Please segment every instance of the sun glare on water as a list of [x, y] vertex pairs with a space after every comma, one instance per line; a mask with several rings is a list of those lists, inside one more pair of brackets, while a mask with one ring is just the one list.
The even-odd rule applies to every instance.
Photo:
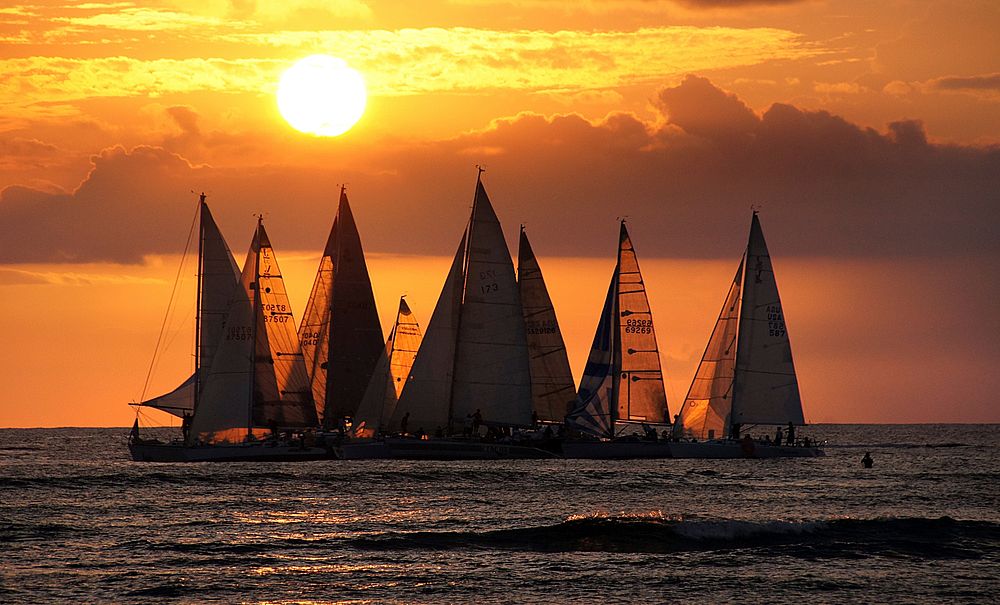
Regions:
[[279, 112], [290, 125], [301, 132], [322, 136], [337, 136], [349, 130], [362, 116], [366, 107], [367, 95], [365, 83], [359, 72], [351, 68], [341, 59], [326, 55], [313, 55], [300, 60], [284, 72], [278, 85], [277, 102]]

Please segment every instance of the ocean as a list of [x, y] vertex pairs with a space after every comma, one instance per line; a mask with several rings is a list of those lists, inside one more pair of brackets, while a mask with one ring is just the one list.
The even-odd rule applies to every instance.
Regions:
[[[810, 459], [598, 461], [558, 460], [433, 462], [387, 461], [169, 464], [133, 463], [126, 452], [127, 429], [0, 429], [0, 603], [673, 603], [987, 603], [1000, 595], [1000, 425], [814, 425], [799, 432], [826, 443], [827, 457]], [[862, 469], [860, 458], [870, 450], [875, 467]]]

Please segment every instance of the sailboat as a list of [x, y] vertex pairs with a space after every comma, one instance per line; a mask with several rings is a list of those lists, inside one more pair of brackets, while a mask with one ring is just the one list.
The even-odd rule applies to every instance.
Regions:
[[[133, 460], [158, 462], [310, 460], [330, 457], [328, 449], [307, 444], [306, 432], [318, 424], [284, 283], [270, 242], [260, 218], [242, 273], [235, 282], [235, 262], [201, 195], [200, 208], [199, 270], [196, 333], [196, 367], [193, 377], [173, 392], [190, 387], [191, 408], [188, 414], [185, 395], [182, 413], [184, 439], [166, 443], [141, 437], [137, 417], [128, 443]], [[146, 402], [147, 407], [165, 408], [163, 397]], [[289, 437], [298, 432], [298, 441], [277, 438], [279, 434]], [[224, 296], [229, 298], [222, 312]]]
[[[620, 233], [617, 260], [588, 359], [581, 380], [575, 407], [566, 417], [567, 425], [588, 438], [564, 440], [562, 447], [567, 458], [661, 458], [670, 456], [669, 445], [657, 437], [655, 426], [668, 423], [669, 414], [652, 314], [635, 251], [624, 220], [620, 224]], [[632, 433], [641, 428], [644, 434], [640, 436]]]
[[421, 332], [418, 324], [403, 295], [400, 299], [395, 322], [354, 419], [349, 439], [341, 444], [339, 450], [341, 458], [350, 459], [387, 457], [389, 453], [383, 441], [377, 439], [387, 425], [395, 410], [400, 394], [413, 366], [413, 362], [421, 342]]
[[[500, 224], [482, 182], [482, 168], [477, 179], [471, 216], [454, 257], [444, 285], [409, 375], [389, 424], [389, 430], [419, 437], [386, 439], [390, 457], [444, 459], [520, 457], [551, 457], [551, 453], [537, 448], [519, 445], [494, 438], [499, 434], [530, 426], [532, 417], [532, 395], [528, 349], [523, 313], [512, 261]], [[479, 434], [485, 428], [494, 441], [482, 441]]]
[[375, 367], [383, 353], [382, 333], [371, 283], [358, 230], [347, 197], [346, 188], [342, 186], [337, 210], [299, 330], [299, 337], [318, 417], [325, 431], [341, 431], [356, 413], [371, 379]]
[[781, 446], [755, 441], [740, 433], [750, 425], [804, 425], [804, 417], [787, 329], [771, 261], [756, 209], [753, 213], [747, 246], [674, 427], [674, 434], [680, 439], [670, 444], [673, 456], [704, 458], [822, 456], [822, 450], [794, 443]]
[[538, 261], [534, 254], [523, 225], [522, 224], [518, 251], [518, 291], [523, 314], [529, 358], [533, 419], [542, 423], [562, 423], [567, 413], [572, 409], [576, 396], [573, 379], [564, 342], [552, 303]]

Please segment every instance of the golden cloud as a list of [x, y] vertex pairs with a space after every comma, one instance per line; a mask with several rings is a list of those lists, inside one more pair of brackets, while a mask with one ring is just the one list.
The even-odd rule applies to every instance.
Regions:
[[[611, 89], [625, 85], [655, 82], [679, 74], [809, 56], [817, 52], [792, 31], [768, 28], [737, 29], [678, 26], [622, 32], [594, 32], [521, 30], [512, 32], [471, 28], [331, 31], [230, 34], [218, 36], [217, 42], [259, 50], [262, 58], [175, 58], [144, 59], [126, 56], [92, 58], [26, 57], [0, 60], [0, 99], [23, 105], [38, 101], [52, 102], [97, 97], [155, 96], [200, 91], [271, 94], [281, 71], [302, 55], [320, 52], [340, 56], [364, 74], [372, 94], [389, 96], [448, 91], [472, 92], [496, 90], [567, 91]], [[152, 27], [153, 19], [139, 21]]]

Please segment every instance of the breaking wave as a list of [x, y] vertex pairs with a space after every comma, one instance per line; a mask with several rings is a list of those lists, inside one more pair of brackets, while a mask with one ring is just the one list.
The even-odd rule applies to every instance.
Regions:
[[945, 517], [935, 519], [917, 518], [841, 519], [810, 521], [789, 521], [695, 520], [665, 517], [656, 512], [640, 515], [596, 515], [573, 517], [555, 525], [476, 532], [419, 532], [386, 534], [350, 540], [355, 547], [372, 550], [417, 549], [491, 548], [556, 552], [595, 552], [660, 553], [741, 549], [771, 549], [796, 556], [829, 557], [852, 557], [881, 555], [929, 558], [978, 558], [1000, 547], [1000, 524], [982, 521], [960, 521]]

